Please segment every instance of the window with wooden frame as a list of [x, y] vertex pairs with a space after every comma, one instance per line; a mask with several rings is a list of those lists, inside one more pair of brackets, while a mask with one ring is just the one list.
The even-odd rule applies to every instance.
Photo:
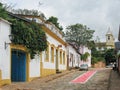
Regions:
[[63, 64], [65, 64], [65, 52], [63, 52]]
[[40, 54], [40, 62], [42, 62], [42, 51]]
[[54, 63], [54, 48], [55, 47], [51, 46], [51, 62]]
[[49, 43], [48, 46], [46, 50], [45, 51], [45, 61], [48, 62], [49, 62]]
[[60, 51], [60, 64], [62, 64], [62, 51]]

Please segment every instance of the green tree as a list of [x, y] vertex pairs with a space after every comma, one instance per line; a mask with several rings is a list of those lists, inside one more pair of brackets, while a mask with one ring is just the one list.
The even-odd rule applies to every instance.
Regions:
[[4, 18], [5, 20], [8, 16], [6, 9], [5, 11], [5, 6], [4, 8], [2, 3], [0, 3], [0, 17]]
[[105, 57], [106, 63], [107, 65], [111, 63], [111, 62], [115, 62], [116, 61], [116, 57], [115, 50], [113, 49], [108, 49], [105, 53]]
[[85, 52], [85, 53], [81, 55], [81, 60], [85, 61], [85, 63], [90, 55], [88, 52]]
[[14, 20], [16, 21], [12, 21], [13, 26], [12, 27], [12, 33], [14, 36], [14, 40], [13, 38], [12, 43], [16, 44], [23, 45], [28, 48], [28, 49], [31, 54], [31, 58], [33, 58], [36, 53], [40, 53], [40, 52], [45, 50], [47, 48], [47, 44], [46, 35], [45, 33], [39, 25], [34, 22], [28, 23], [26, 23], [22, 21]]
[[78, 24], [74, 24], [76, 25], [71, 25], [66, 28], [67, 30], [65, 34], [65, 40], [66, 38], [67, 42], [74, 43], [77, 47], [78, 49], [80, 46], [81, 45], [86, 45], [87, 47], [88, 41], [90, 41], [91, 40], [93, 36], [94, 30], [90, 30], [86, 25]]
[[63, 30], [62, 26], [60, 26], [58, 22], [58, 18], [53, 16], [49, 17], [49, 18], [50, 19], [46, 20], [52, 23], [59, 29], [62, 31]]
[[92, 40], [88, 41], [87, 42], [88, 49], [89, 47], [91, 49], [95, 47], [95, 42]]

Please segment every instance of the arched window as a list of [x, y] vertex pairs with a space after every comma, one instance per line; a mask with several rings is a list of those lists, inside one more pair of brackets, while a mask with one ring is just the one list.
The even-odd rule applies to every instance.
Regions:
[[110, 40], [110, 36], [108, 36], [108, 40]]

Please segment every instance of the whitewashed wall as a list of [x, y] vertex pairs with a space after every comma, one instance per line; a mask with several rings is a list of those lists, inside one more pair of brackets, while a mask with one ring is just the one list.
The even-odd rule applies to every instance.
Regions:
[[67, 52], [69, 60], [69, 67], [72, 67], [72, 59], [70, 62], [70, 54], [74, 55], [73, 56], [73, 67], [77, 67], [75, 66], [79, 67], [80, 61], [80, 54], [78, 54], [74, 48], [70, 45], [68, 45], [67, 48]]
[[[42, 53], [42, 60], [39, 59], [41, 59], [40, 56], [36, 55], [35, 58], [30, 61], [30, 77], [39, 77], [41, 72], [40, 71], [40, 62], [43, 62], [43, 67], [41, 68], [48, 69], [56, 69], [56, 54], [55, 56], [56, 51], [54, 48], [54, 63], [52, 63], [51, 58], [50, 54], [51, 55], [50, 51], [51, 52], [50, 48], [51, 49], [50, 47], [49, 49], [49, 62], [46, 62], [45, 59], [46, 56], [44, 55], [46, 55], [44, 50]], [[59, 48], [64, 50], [62, 51], [66, 51], [66, 47], [63, 45], [58, 41], [52, 37], [48, 34], [46, 32], [47, 37], [47, 41], [51, 44], [52, 44], [56, 47], [58, 47], [58, 45], [62, 45], [63, 46]], [[66, 70], [67, 61], [67, 57], [66, 60], [66, 61], [65, 65], [60, 65], [60, 62], [58, 57], [58, 60], [59, 66], [58, 66], [60, 70]], [[58, 50], [58, 55], [60, 53]]]
[[30, 77], [40, 77], [40, 55], [35, 55], [35, 58], [30, 61]]
[[11, 72], [10, 67], [10, 62], [11, 64], [10, 57], [10, 45], [8, 44], [5, 50], [5, 42], [8, 43], [10, 43], [9, 36], [11, 33], [10, 23], [2, 19], [0, 19], [0, 68], [2, 72], [2, 79], [10, 79], [10, 70]]
[[[51, 62], [50, 60], [51, 60], [51, 56], [49, 57], [49, 60], [50, 62], [44, 62], [45, 58], [43, 57], [43, 66], [44, 66], [44, 68], [55, 69], [56, 68], [56, 55], [55, 54], [56, 53], [56, 50], [54, 49], [54, 63]], [[58, 45], [62, 45], [62, 47], [59, 48], [66, 52], [66, 47], [63, 45], [60, 42], [55, 39], [48, 34], [46, 34], [47, 35], [47, 40], [50, 44], [53, 44], [55, 47], [58, 47]], [[58, 64], [59, 64], [59, 68], [60, 70], [66, 70], [66, 65], [67, 65], [67, 58], [66, 59], [65, 65], [62, 64], [60, 65], [60, 58], [58, 58]], [[59, 54], [60, 52], [58, 51], [58, 57], [59, 57], [60, 54]], [[49, 50], [49, 56], [51, 53], [50, 53], [51, 50]], [[50, 48], [49, 48], [50, 49]], [[44, 55], [43, 56], [44, 56]]]

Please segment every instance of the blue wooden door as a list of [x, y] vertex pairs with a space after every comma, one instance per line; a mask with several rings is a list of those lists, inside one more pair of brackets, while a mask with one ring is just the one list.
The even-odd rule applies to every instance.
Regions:
[[11, 80], [15, 82], [22, 82], [26, 81], [26, 54], [24, 52], [20, 51], [14, 51], [16, 50], [12, 51], [12, 57], [11, 70]]

